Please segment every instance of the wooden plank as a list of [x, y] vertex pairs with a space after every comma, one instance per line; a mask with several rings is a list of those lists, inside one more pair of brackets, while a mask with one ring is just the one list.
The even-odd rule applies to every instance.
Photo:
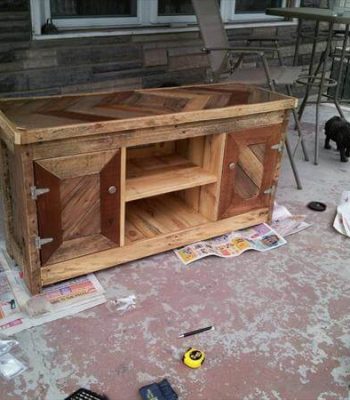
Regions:
[[[204, 147], [206, 139], [203, 135], [200, 137], [190, 138], [186, 141], [187, 149], [185, 149], [185, 156], [194, 164], [203, 167]], [[183, 191], [183, 197], [186, 203], [197, 211], [199, 211], [199, 206], [201, 187], [196, 187], [191, 189]], [[206, 168], [203, 169], [207, 170]]]
[[201, 188], [200, 197], [200, 212], [209, 219], [213, 221], [217, 220], [218, 216], [218, 211], [222, 174], [223, 162], [226, 139], [226, 134], [223, 133], [218, 135], [207, 136], [206, 139], [204, 156], [203, 167], [217, 177], [216, 182], [210, 185], [204, 186]]
[[[83, 176], [60, 181], [60, 193], [61, 213], [63, 237], [64, 241], [73, 239], [79, 237], [101, 233], [101, 215], [100, 210], [101, 206], [100, 197], [100, 179], [98, 174], [93, 175]], [[58, 202], [56, 198], [56, 204]]]
[[125, 244], [129, 244], [136, 241], [142, 240], [146, 238], [129, 219], [126, 219], [125, 222], [125, 241], [123, 245], [124, 246]]
[[8, 119], [5, 114], [1, 111], [1, 102], [0, 105], [0, 138], [6, 143], [7, 147], [13, 150], [13, 149], [14, 144], [21, 140], [19, 136], [18, 137], [18, 132], [14, 124], [10, 121]]
[[100, 181], [101, 225], [101, 233], [113, 242], [119, 245], [120, 241], [120, 210], [121, 196], [120, 192], [121, 180], [121, 162], [120, 151], [117, 151], [113, 157], [109, 160], [100, 172]]
[[94, 234], [87, 236], [74, 238], [74, 239], [64, 241], [60, 247], [54, 252], [48, 261], [46, 265], [54, 264], [68, 260], [73, 264], [75, 259], [82, 256], [95, 253], [115, 247], [115, 243], [110, 240], [105, 236], [101, 234]]
[[215, 182], [217, 180], [216, 176], [205, 171], [201, 167], [193, 166], [172, 171], [162, 172], [160, 169], [159, 173], [149, 176], [145, 176], [127, 179], [126, 184], [126, 201], [131, 201], [143, 198], [170, 192], [177, 191], [193, 187], [207, 184]]
[[189, 124], [161, 127], [156, 129], [152, 128], [137, 129], [125, 132], [121, 135], [108, 134], [101, 136], [82, 137], [78, 140], [74, 139], [69, 139], [53, 142], [45, 142], [34, 146], [34, 159], [40, 159], [52, 157], [58, 157], [84, 153], [109, 150], [113, 148], [128, 146], [135, 146], [153, 143], [163, 142], [216, 134], [220, 134], [224, 132], [231, 132], [274, 124], [282, 123], [284, 119], [284, 111], [272, 112], [214, 121], [200, 122], [194, 122]]
[[296, 100], [290, 98], [281, 100], [240, 106], [233, 106], [220, 109], [214, 109], [161, 115], [133, 118], [120, 120], [104, 121], [96, 123], [85, 123], [39, 129], [21, 130], [15, 138], [15, 144], [26, 144], [66, 139], [74, 137], [80, 137], [110, 133], [117, 134], [125, 131], [153, 127], [163, 127], [169, 125], [180, 125], [193, 122], [225, 119], [276, 111], [280, 111], [296, 107]]
[[37, 164], [48, 170], [62, 180], [80, 176], [93, 175], [99, 173], [106, 164], [114, 157], [116, 150], [112, 150], [108, 151], [102, 151], [98, 152], [81, 154], [74, 157], [68, 156], [65, 157], [49, 158], [37, 161]]
[[120, 242], [120, 246], [124, 246], [126, 237], [127, 231], [125, 224], [125, 195], [126, 189], [125, 185], [126, 179], [126, 165], [127, 151], [125, 147], [120, 149], [120, 191], [119, 189], [120, 195], [120, 214], [119, 219], [120, 223], [119, 232]]
[[21, 211], [22, 215], [23, 233], [23, 244], [25, 251], [25, 256], [26, 264], [21, 267], [23, 267], [24, 279], [29, 289], [33, 295], [40, 293], [42, 285], [41, 286], [40, 271], [41, 267], [39, 251], [35, 246], [34, 239], [38, 234], [37, 210], [36, 203], [31, 197], [30, 188], [35, 185], [34, 176], [34, 170], [32, 150], [32, 146], [26, 146], [26, 148], [18, 149], [17, 151], [18, 163], [18, 169], [20, 176], [21, 198], [23, 199], [21, 202], [22, 206]]
[[7, 148], [3, 140], [1, 140], [0, 145], [0, 188], [1, 198], [4, 214], [4, 225], [6, 244], [6, 248], [8, 253], [10, 257], [14, 258], [13, 244], [15, 241], [13, 237], [14, 223], [14, 218], [12, 205], [10, 173], [10, 169], [8, 155], [9, 150]]
[[47, 285], [80, 275], [100, 270], [154, 254], [172, 249], [232, 231], [244, 228], [261, 223], [266, 222], [268, 217], [268, 209], [264, 208], [227, 219], [190, 228], [180, 232], [159, 235], [150, 239], [129, 244], [125, 246], [104, 251], [99, 253], [81, 257], [74, 260], [74, 263], [68, 261], [48, 266], [42, 268], [42, 281], [43, 285]]
[[142, 177], [150, 177], [153, 175], [158, 175], [161, 171], [162, 173], [192, 167], [193, 163], [188, 159], [177, 154], [170, 154], [168, 155], [163, 155], [148, 157], [132, 159], [128, 161], [127, 166], [127, 179]]
[[[282, 158], [283, 151], [274, 154], [275, 159], [273, 161], [275, 165], [274, 169], [271, 173], [271, 186], [277, 189], [280, 174]], [[285, 138], [288, 133], [288, 127], [290, 112], [288, 109], [285, 113], [284, 120], [281, 126], [280, 133], [280, 139], [281, 143], [284, 143]], [[269, 208], [268, 222], [270, 223], [272, 220], [272, 216], [274, 205], [275, 198], [276, 194], [276, 189], [270, 195], [268, 200], [266, 204]]]
[[40, 251], [41, 264], [44, 264], [48, 261], [52, 254], [59, 248], [63, 241], [63, 233], [61, 216], [62, 212], [62, 203], [60, 200], [60, 179], [49, 171], [44, 168], [35, 162], [34, 169], [36, 187], [49, 189], [49, 192], [37, 197], [38, 226], [39, 236], [43, 239], [51, 238], [52, 242], [44, 245]]
[[175, 144], [173, 141], [165, 142], [151, 144], [147, 144], [134, 147], [127, 148], [127, 159], [128, 161], [132, 159], [148, 157], [160, 156], [169, 155], [175, 153]]
[[169, 194], [145, 199], [143, 199], [128, 203], [126, 215], [127, 223], [132, 233], [128, 242], [150, 238], [161, 234], [180, 231], [187, 228], [208, 223], [207, 219], [191, 208], [181, 199]]

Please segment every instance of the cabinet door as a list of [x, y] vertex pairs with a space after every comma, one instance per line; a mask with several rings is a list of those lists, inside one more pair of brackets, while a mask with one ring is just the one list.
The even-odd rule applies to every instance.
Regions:
[[250, 129], [235, 133], [227, 134], [224, 156], [222, 178], [221, 183], [219, 205], [219, 218], [225, 218], [243, 213], [258, 208], [270, 206], [272, 200], [273, 188], [278, 177], [279, 163], [281, 155], [280, 148], [281, 139], [282, 125], [274, 125], [272, 126]]
[[42, 244], [40, 251], [42, 265], [55, 263], [118, 246], [120, 238], [119, 222], [120, 218], [120, 150], [115, 150], [39, 160], [34, 163], [35, 182], [37, 190], [44, 189], [45, 193], [41, 194], [37, 197], [38, 231], [40, 240]]

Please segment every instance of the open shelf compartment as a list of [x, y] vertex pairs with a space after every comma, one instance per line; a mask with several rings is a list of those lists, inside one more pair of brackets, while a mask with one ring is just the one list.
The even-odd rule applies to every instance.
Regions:
[[217, 175], [209, 172], [205, 165], [204, 154], [204, 148], [205, 138], [200, 137], [193, 140], [183, 140], [173, 141], [145, 146], [138, 146], [127, 150], [126, 183], [126, 190], [125, 201], [128, 202], [140, 199], [214, 183], [217, 181]]
[[136, 200], [126, 204], [125, 239], [125, 244], [127, 245], [137, 241], [145, 240], [166, 234], [181, 231], [208, 223], [209, 219], [204, 216], [186, 203], [186, 191], [162, 195]]

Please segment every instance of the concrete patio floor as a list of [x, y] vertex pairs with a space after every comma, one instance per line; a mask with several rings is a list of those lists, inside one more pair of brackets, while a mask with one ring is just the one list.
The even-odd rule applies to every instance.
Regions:
[[[304, 187], [302, 191], [296, 190], [287, 158], [284, 159], [277, 196], [278, 202], [287, 206], [293, 214], [306, 214], [313, 227], [287, 238], [287, 245], [267, 253], [249, 252], [232, 259], [206, 258], [188, 266], [183, 266], [171, 251], [98, 273], [97, 277], [106, 289], [108, 302], [80, 314], [25, 331], [16, 335], [21, 347], [17, 354], [29, 367], [26, 372], [9, 382], [0, 381], [0, 400], [62, 400], [81, 386], [108, 395], [111, 400], [139, 400], [138, 388], [166, 377], [183, 400], [349, 400], [350, 361], [350, 240], [335, 232], [332, 227], [337, 202], [343, 190], [350, 190], [350, 163], [340, 163], [336, 150], [323, 150], [324, 136], [322, 132], [319, 167], [301, 160], [301, 149], [295, 154]], [[207, 358], [202, 368], [192, 371], [181, 363], [181, 355], [190, 345], [204, 350]], [[130, 294], [136, 294], [137, 308], [123, 314], [116, 310], [113, 300]], [[313, 156], [313, 110], [309, 108], [303, 123], [311, 156]], [[176, 338], [181, 332], [213, 324], [217, 330], [184, 339]], [[324, 202], [329, 206], [324, 213], [311, 212], [305, 205], [313, 199]], [[324, 121], [337, 113], [333, 109], [323, 105], [321, 114]]]

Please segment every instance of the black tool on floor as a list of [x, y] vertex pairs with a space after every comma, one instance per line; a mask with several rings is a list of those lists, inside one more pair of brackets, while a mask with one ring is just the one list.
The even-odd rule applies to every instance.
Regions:
[[82, 388], [81, 388], [75, 392], [64, 400], [108, 400], [108, 398], [106, 396], [102, 395], [98, 395], [98, 394], [86, 389]]
[[154, 383], [143, 387], [138, 390], [143, 400], [150, 400], [148, 399], [157, 400], [177, 400], [178, 396], [171, 386], [167, 379], [163, 379], [160, 383]]
[[307, 207], [312, 210], [315, 211], [321, 212], [326, 210], [327, 206], [324, 203], [316, 201], [311, 201], [313, 202], [308, 203]]

